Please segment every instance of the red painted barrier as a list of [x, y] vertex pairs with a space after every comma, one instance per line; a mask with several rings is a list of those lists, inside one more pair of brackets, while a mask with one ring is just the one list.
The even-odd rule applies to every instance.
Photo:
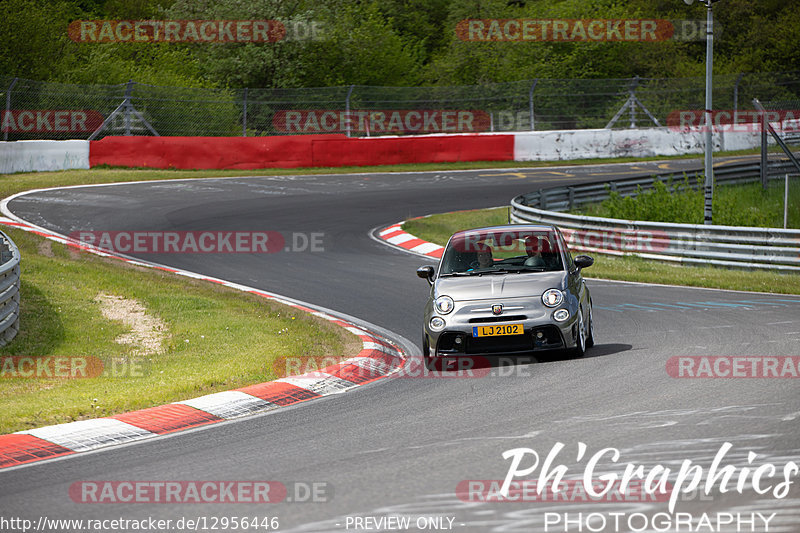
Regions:
[[363, 139], [317, 139], [312, 142], [314, 166], [374, 165], [389, 164], [470, 161], [497, 161], [514, 160], [514, 135], [452, 135], [450, 136], [431, 136]]
[[312, 167], [312, 138], [347, 138], [343, 135], [323, 135], [318, 136], [286, 136], [246, 138], [242, 137], [108, 137], [90, 143], [90, 167], [105, 164], [113, 166], [192, 169], [240, 169]]
[[377, 165], [430, 162], [485, 161], [514, 160], [514, 135], [464, 135], [355, 139], [338, 134], [334, 135], [313, 135], [258, 137], [253, 138], [235, 137], [110, 137], [90, 143], [90, 167], [102, 165], [136, 167], [190, 169], [232, 169], [287, 168], [323, 166]]

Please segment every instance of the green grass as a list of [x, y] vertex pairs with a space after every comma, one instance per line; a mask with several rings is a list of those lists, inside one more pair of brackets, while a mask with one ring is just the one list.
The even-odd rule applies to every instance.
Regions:
[[[594, 254], [595, 264], [584, 272], [587, 277], [638, 282], [682, 285], [733, 290], [754, 291], [784, 294], [800, 294], [800, 274], [784, 274], [771, 271], [751, 271], [711, 267], [683, 266], [648, 260], [632, 256], [620, 257]], [[452, 233], [460, 230], [486, 226], [506, 224], [508, 220], [508, 207], [438, 214], [427, 217], [409, 220], [403, 226], [404, 230], [422, 239], [444, 245]]]
[[[603, 202], [582, 207], [578, 212], [587, 215], [622, 219], [658, 221], [679, 223], [702, 224], [704, 197], [702, 187], [692, 188], [688, 179], [674, 183], [675, 191], [671, 190], [671, 183], [655, 182], [653, 190], [643, 192], [634, 197], [623, 197], [612, 191], [609, 198]], [[714, 190], [713, 217], [715, 224], [738, 226], [783, 227], [785, 183], [783, 179], [771, 181], [766, 191], [759, 183], [717, 186]], [[790, 178], [788, 217], [788, 228], [800, 228], [800, 184], [798, 178]]]
[[[309, 356], [346, 358], [360, 351], [361, 344], [356, 336], [324, 320], [258, 296], [156, 270], [134, 267], [119, 261], [78, 252], [21, 230], [4, 229], [19, 247], [22, 255], [21, 329], [15, 341], [0, 350], [0, 356], [61, 357], [87, 357], [115, 363], [120, 375], [78, 379], [0, 378], [0, 433], [108, 415], [157, 405], [280, 378], [283, 358]], [[162, 353], [142, 357], [134, 352], [134, 347], [116, 343], [115, 338], [128, 330], [121, 322], [104, 319], [94, 298], [101, 292], [138, 300], [153, 315], [167, 324]]]

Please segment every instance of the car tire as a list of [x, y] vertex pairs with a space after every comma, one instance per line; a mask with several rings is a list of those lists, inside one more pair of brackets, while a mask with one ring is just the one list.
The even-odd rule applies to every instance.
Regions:
[[587, 328], [587, 332], [585, 342], [585, 348], [591, 348], [594, 344], [593, 318], [593, 314], [591, 302], [590, 301], [589, 307], [589, 311]]
[[586, 333], [582, 309], [579, 309], [578, 317], [576, 346], [571, 350], [570, 355], [574, 358], [580, 358], [584, 356], [586, 347]]
[[426, 370], [433, 370], [433, 364], [430, 355], [430, 349], [428, 340], [427, 335], [423, 334], [422, 351], [422, 357], [424, 366]]

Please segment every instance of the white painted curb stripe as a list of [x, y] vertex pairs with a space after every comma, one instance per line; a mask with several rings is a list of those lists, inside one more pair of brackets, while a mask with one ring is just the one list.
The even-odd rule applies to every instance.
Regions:
[[155, 434], [148, 431], [115, 419], [104, 418], [85, 420], [22, 431], [17, 433], [31, 435], [72, 450], [76, 452], [83, 452], [103, 447], [126, 443], [155, 436]]
[[402, 233], [402, 234], [390, 237], [386, 240], [393, 244], [398, 245], [416, 238], [412, 235], [407, 233]]
[[200, 397], [175, 403], [187, 405], [202, 411], [207, 412], [224, 419], [230, 419], [278, 408], [279, 406], [240, 391], [231, 390], [215, 393]]
[[431, 252], [438, 250], [443, 249], [443, 247], [437, 244], [429, 242], [424, 243], [416, 246], [410, 249], [410, 251], [421, 254], [425, 255]]
[[425, 241], [409, 249], [399, 246], [402, 243], [417, 239], [422, 240], [417, 237], [402, 230], [402, 223], [398, 223], [376, 232], [378, 241], [384, 243], [389, 243], [404, 251], [436, 259], [440, 259], [437, 253], [445, 248], [437, 244]]
[[300, 376], [293, 376], [276, 380], [280, 382], [286, 383], [312, 391], [323, 396], [333, 394], [344, 391], [357, 386], [356, 384], [330, 375], [323, 372], [311, 372]]

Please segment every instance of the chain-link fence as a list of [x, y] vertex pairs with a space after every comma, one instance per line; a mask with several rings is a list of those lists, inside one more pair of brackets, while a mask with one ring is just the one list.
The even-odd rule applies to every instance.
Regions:
[[[669, 125], [679, 111], [703, 109], [705, 78], [561, 79], [540, 79], [470, 86], [423, 87], [391, 87], [359, 86], [289, 89], [209, 89], [155, 86], [133, 82], [117, 85], [73, 85], [0, 76], [0, 105], [2, 105], [2, 140], [43, 139], [97, 139], [110, 135], [219, 136], [255, 136], [294, 134], [345, 133], [352, 136], [399, 134], [521, 131], [599, 128], [628, 128]], [[750, 109], [753, 97], [766, 101], [800, 101], [800, 72], [721, 75], [714, 77], [714, 108], [731, 110]]]

